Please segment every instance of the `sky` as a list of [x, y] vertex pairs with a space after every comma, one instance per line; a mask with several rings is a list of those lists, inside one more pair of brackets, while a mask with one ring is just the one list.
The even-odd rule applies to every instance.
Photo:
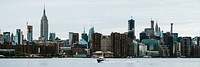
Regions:
[[102, 33], [104, 35], [109, 35], [113, 32], [118, 32], [123, 33], [128, 31], [128, 21], [132, 15], [135, 22], [136, 34], [136, 38], [139, 38], [139, 33], [143, 31], [145, 27], [146, 28], [150, 28], [150, 19], [157, 21], [159, 27], [165, 32], [170, 31], [170, 23], [174, 24], [173, 32], [179, 33], [179, 36], [192, 36], [192, 37], [200, 35], [200, 4], [200, 0], [44, 0], [1, 0], [0, 5], [0, 28], [2, 33], [8, 31], [16, 35], [16, 29], [21, 29], [26, 37], [27, 29], [26, 24], [28, 20], [28, 24], [33, 25], [33, 33], [34, 39], [38, 39], [40, 31], [40, 22], [43, 12], [44, 6], [45, 4], [46, 14], [48, 19], [49, 27], [49, 33], [51, 32], [56, 33], [56, 36], [62, 39], [68, 38], [68, 33], [73, 32], [82, 33], [84, 29], [85, 24], [85, 29], [87, 33], [90, 28], [94, 26], [96, 32]]

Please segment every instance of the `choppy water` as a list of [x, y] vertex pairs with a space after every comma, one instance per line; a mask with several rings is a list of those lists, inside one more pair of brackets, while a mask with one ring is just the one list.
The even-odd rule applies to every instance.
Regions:
[[106, 58], [106, 61], [105, 61], [101, 63], [97, 63], [96, 59], [92, 58], [43, 58], [45, 59], [39, 58], [34, 58], [26, 59], [28, 58], [22, 59], [24, 58], [14, 59], [12, 58], [8, 59], [4, 58], [6, 59], [0, 59], [0, 67], [200, 67], [200, 58], [136, 58], [122, 59]]

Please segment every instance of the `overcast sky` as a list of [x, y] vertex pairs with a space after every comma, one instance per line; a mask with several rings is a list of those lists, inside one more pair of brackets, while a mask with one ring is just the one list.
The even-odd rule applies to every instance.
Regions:
[[[135, 21], [136, 27], [136, 37], [139, 38], [139, 33], [143, 31], [145, 27], [146, 28], [150, 27], [150, 22], [151, 18], [157, 20], [158, 24], [164, 32], [170, 31], [170, 23], [174, 23], [174, 32], [179, 33], [179, 36], [192, 36], [192, 37], [200, 35], [200, 4], [200, 0], [45, 0], [46, 14], [48, 18], [49, 28], [49, 32], [55, 32], [58, 37], [63, 38], [68, 38], [68, 32], [75, 32], [82, 33], [84, 25], [85, 23], [86, 29], [87, 34], [90, 27], [91, 29], [91, 25], [95, 27], [95, 31], [103, 34], [108, 36], [112, 32], [127, 32], [128, 25], [128, 21], [132, 15]], [[27, 20], [29, 24], [33, 25], [34, 40], [39, 37], [40, 26], [40, 22], [42, 15], [44, 7], [44, 0], [1, 0], [0, 5], [0, 28], [2, 32], [9, 31], [15, 34], [16, 29], [22, 29], [25, 36], [27, 31], [26, 25]]]

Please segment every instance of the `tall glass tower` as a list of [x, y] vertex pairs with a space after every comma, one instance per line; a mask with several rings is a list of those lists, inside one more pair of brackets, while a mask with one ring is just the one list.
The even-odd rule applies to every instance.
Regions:
[[54, 33], [50, 33], [50, 35], [49, 40], [54, 41], [56, 38], [56, 34]]
[[135, 20], [132, 19], [132, 16], [130, 20], [128, 20], [128, 37], [132, 39], [135, 39]]
[[33, 26], [29, 25], [27, 25], [27, 39], [30, 43], [32, 41], [33, 37]]
[[40, 35], [40, 37], [44, 38], [44, 42], [46, 42], [48, 39], [48, 21], [47, 17], [45, 13], [45, 8], [43, 11], [43, 15], [41, 21]]

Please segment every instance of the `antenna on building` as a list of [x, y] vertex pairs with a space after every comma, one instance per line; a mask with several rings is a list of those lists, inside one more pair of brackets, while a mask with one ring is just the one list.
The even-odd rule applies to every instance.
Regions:
[[173, 23], [171, 23], [171, 35], [173, 32]]
[[85, 21], [84, 24], [84, 29], [83, 33], [85, 33]]
[[28, 27], [28, 21], [26, 17], [26, 24]]
[[43, 4], [44, 6], [44, 10], [45, 8], [45, 0], [44, 0]]

